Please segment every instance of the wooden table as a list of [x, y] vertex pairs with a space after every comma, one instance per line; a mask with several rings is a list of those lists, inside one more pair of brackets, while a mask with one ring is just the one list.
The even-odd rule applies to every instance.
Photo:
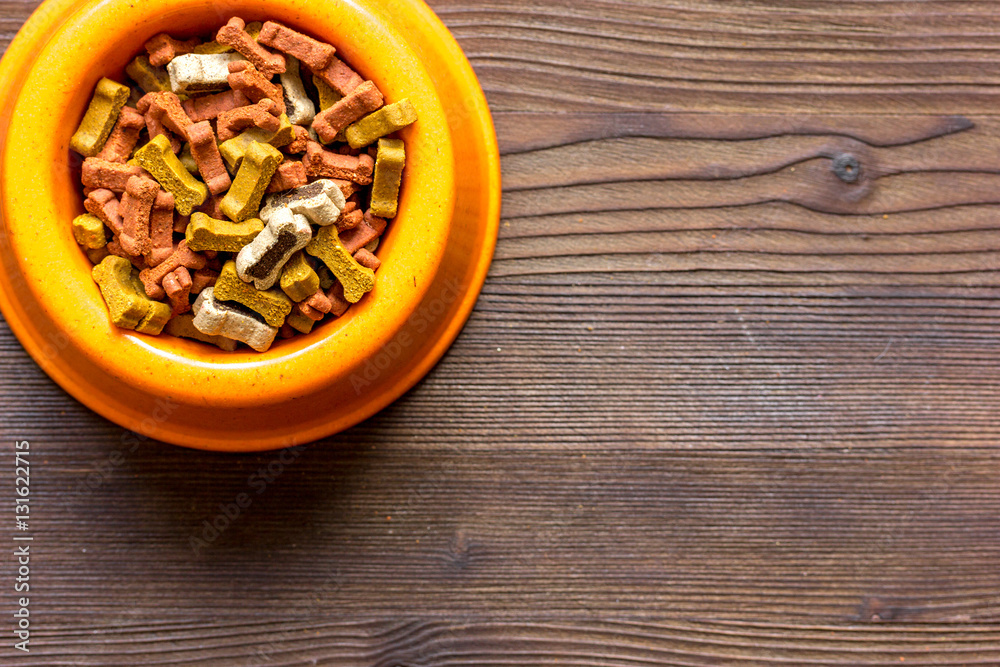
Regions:
[[[15, 665], [614, 665], [1000, 665], [1000, 310], [1000, 48], [1000, 13], [996, 2], [744, 2], [656, 0], [433, 0], [479, 73], [495, 114], [504, 160], [504, 216], [495, 262], [476, 311], [452, 350], [422, 384], [380, 415], [295, 457], [214, 455], [141, 442], [81, 406], [41, 373], [6, 328], [0, 328], [0, 425], [7, 476], [0, 487], [8, 513], [13, 504], [13, 440], [30, 439], [32, 450], [31, 654], [12, 651], [14, 557], [4, 558], [0, 662]], [[0, 1], [5, 44], [37, 3]], [[252, 501], [216, 536], [204, 527], [232, 510], [241, 493]], [[2, 522], [9, 542], [13, 514]]]

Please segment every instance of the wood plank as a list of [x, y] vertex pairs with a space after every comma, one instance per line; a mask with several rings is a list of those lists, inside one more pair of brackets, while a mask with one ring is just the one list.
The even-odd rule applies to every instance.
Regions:
[[[76, 652], [59, 651], [55, 646], [18, 663], [26, 666], [91, 665], [134, 665], [223, 664], [291, 666], [306, 664], [334, 664], [346, 667], [467, 664], [528, 666], [557, 664], [581, 666], [634, 667], [638, 665], [712, 666], [809, 664], [814, 665], [898, 664], [971, 666], [996, 664], [1000, 659], [997, 632], [968, 625], [915, 625], [832, 627], [790, 622], [775, 625], [715, 622], [683, 622], [640, 619], [616, 621], [565, 622], [548, 619], [513, 621], [472, 618], [452, 621], [416, 617], [396, 620], [377, 619], [334, 622], [270, 621], [262, 619], [239, 624], [214, 621], [193, 623], [189, 620], [133, 620], [111, 630], [89, 623], [65, 629], [65, 635], [52, 638], [71, 640]], [[124, 648], [134, 644], [147, 648], [122, 654]]]

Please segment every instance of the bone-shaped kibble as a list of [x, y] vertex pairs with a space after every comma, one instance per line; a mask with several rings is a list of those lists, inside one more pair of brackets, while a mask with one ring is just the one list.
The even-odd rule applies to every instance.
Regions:
[[175, 155], [167, 138], [161, 135], [156, 137], [135, 152], [135, 160], [158, 181], [163, 188], [174, 195], [176, 210], [183, 216], [190, 215], [193, 210], [204, 202], [208, 194], [207, 187], [192, 176]]
[[120, 210], [123, 220], [122, 232], [119, 236], [119, 241], [123, 250], [130, 255], [138, 256], [147, 254], [151, 251], [150, 224], [151, 211], [160, 189], [157, 182], [145, 176], [132, 176], [128, 181], [120, 203]]
[[222, 160], [213, 130], [209, 121], [202, 121], [188, 126], [187, 131], [190, 143], [191, 154], [204, 181], [210, 192], [217, 195], [227, 191], [232, 183], [231, 179]]
[[217, 335], [210, 335], [204, 334], [193, 325], [194, 314], [189, 313], [176, 316], [169, 321], [164, 330], [168, 335], [196, 340], [214, 345], [225, 351], [233, 352], [237, 348], [238, 342], [232, 339]]
[[167, 129], [165, 125], [155, 116], [147, 111], [144, 117], [145, 123], [150, 140], [162, 136], [168, 140], [172, 152], [176, 154], [182, 149], [182, 143], [179, 137]]
[[200, 44], [200, 40], [194, 39], [183, 41], [177, 40], [163, 32], [146, 41], [145, 47], [149, 55], [149, 63], [155, 67], [165, 65], [178, 56], [190, 53]]
[[209, 287], [201, 292], [193, 307], [194, 317], [192, 321], [193, 326], [205, 336], [219, 336], [243, 342], [258, 352], [265, 352], [271, 347], [278, 331], [278, 326], [269, 326], [250, 310], [235, 304], [221, 301], [214, 294], [214, 288]]
[[223, 213], [232, 220], [238, 222], [257, 216], [263, 195], [276, 169], [283, 159], [283, 155], [271, 145], [253, 142], [246, 151], [233, 185], [221, 202], [219, 206]]
[[353, 255], [360, 249], [365, 247], [374, 240], [378, 239], [384, 230], [386, 225], [386, 221], [370, 214], [370, 212], [365, 216], [363, 221], [354, 228], [344, 231], [340, 236], [341, 242], [350, 254]]
[[183, 102], [183, 108], [191, 120], [195, 123], [216, 118], [220, 113], [250, 104], [250, 100], [241, 92], [237, 90], [228, 90], [220, 93], [193, 98]]
[[[279, 133], [274, 133], [255, 127], [253, 127], [219, 145], [220, 153], [229, 169], [233, 173], [237, 172], [247, 149], [254, 143], [268, 144], [277, 148], [281, 147], [283, 138], [279, 136], [283, 128], [279, 129]], [[279, 120], [287, 118], [283, 115]]]
[[297, 302], [303, 301], [319, 290], [320, 284], [318, 275], [308, 262], [303, 252], [296, 252], [286, 263], [281, 273], [280, 287], [291, 300]]
[[235, 301], [260, 314], [269, 325], [276, 327], [281, 326], [287, 316], [291, 311], [293, 304], [280, 289], [259, 290], [240, 279], [237, 273], [236, 262], [230, 261], [224, 265], [214, 288], [216, 298], [222, 301]]
[[328, 66], [336, 51], [334, 47], [314, 39], [274, 21], [269, 21], [263, 24], [259, 36], [260, 43], [285, 53], [303, 62], [313, 71], [319, 71], [324, 69]]
[[103, 222], [97, 217], [91, 214], [82, 214], [74, 219], [72, 225], [74, 239], [78, 244], [87, 249], [95, 249], [104, 248], [107, 243], [105, 229]]
[[334, 141], [340, 132], [359, 119], [381, 107], [383, 103], [383, 96], [376, 86], [371, 81], [367, 81], [329, 108], [317, 114], [312, 124], [312, 128], [316, 131], [321, 141], [328, 144]]
[[173, 251], [173, 236], [175, 199], [171, 193], [160, 190], [157, 194], [150, 215], [149, 229], [151, 248], [146, 257], [149, 266], [155, 266], [166, 260]]
[[239, 277], [246, 282], [252, 282], [257, 290], [267, 290], [274, 286], [280, 276], [282, 268], [292, 255], [306, 246], [312, 238], [312, 229], [307, 218], [286, 208], [281, 208], [271, 213], [265, 227], [255, 239], [238, 253], [235, 264]]
[[300, 154], [305, 152], [310, 138], [309, 131], [303, 127], [296, 125], [293, 128], [293, 140], [285, 147], [285, 151], [290, 154]]
[[370, 145], [378, 139], [408, 126], [417, 120], [417, 113], [408, 99], [404, 99], [386, 106], [354, 123], [345, 130], [346, 139], [352, 148], [357, 149]]
[[245, 30], [246, 26], [244, 21], [238, 17], [233, 17], [216, 33], [216, 41], [231, 46], [253, 64], [266, 78], [270, 78], [277, 74], [284, 72], [286, 68], [284, 56], [267, 51]]
[[342, 193], [335, 183], [328, 179], [321, 179], [286, 192], [269, 196], [260, 216], [265, 222], [269, 222], [272, 215], [287, 207], [291, 212], [306, 216], [313, 223], [324, 226], [336, 223], [346, 203]]
[[228, 64], [229, 73], [228, 81], [232, 89], [241, 92], [254, 103], [258, 103], [261, 99], [271, 99], [278, 107], [278, 114], [286, 112], [283, 87], [272, 83], [260, 73], [250, 61], [235, 61]]
[[212, 92], [226, 89], [229, 85], [228, 80], [228, 63], [244, 59], [239, 53], [208, 54], [197, 54], [193, 53], [176, 57], [167, 65], [172, 91], [179, 94], [184, 93]]
[[101, 189], [90, 193], [84, 202], [84, 206], [87, 211], [100, 219], [116, 236], [122, 232], [122, 219], [120, 213], [120, 203], [111, 190]]
[[337, 318], [341, 316], [351, 307], [352, 303], [345, 298], [342, 284], [338, 280], [327, 290], [326, 295], [332, 305], [329, 315], [330, 314]]
[[354, 259], [360, 264], [370, 269], [375, 272], [380, 268], [381, 262], [373, 253], [364, 248], [360, 248], [354, 255]]
[[142, 170], [139, 166], [129, 165], [118, 162], [112, 162], [96, 157], [85, 159], [82, 166], [81, 175], [82, 184], [87, 188], [100, 189], [108, 189], [117, 193], [124, 192], [128, 181], [131, 177], [140, 175]]
[[373, 289], [375, 284], [374, 273], [371, 269], [361, 266], [345, 248], [339, 238], [336, 226], [332, 225], [320, 228], [316, 236], [306, 247], [306, 252], [322, 260], [343, 286], [345, 299], [351, 303], [356, 303], [367, 293]]
[[315, 105], [305, 90], [301, 77], [299, 63], [296, 58], [288, 57], [286, 71], [280, 75], [281, 86], [283, 89], [286, 106], [286, 112], [292, 124], [299, 125], [307, 125], [312, 122], [316, 114]]
[[371, 194], [371, 210], [374, 215], [391, 219], [397, 215], [398, 199], [402, 173], [405, 166], [405, 149], [403, 140], [383, 138], [379, 140]]
[[170, 302], [172, 315], [176, 316], [190, 311], [190, 302], [189, 298], [192, 282], [189, 271], [185, 267], [180, 267], [164, 277], [162, 285], [165, 292]]
[[326, 150], [317, 142], [309, 141], [303, 162], [310, 177], [318, 177], [347, 180], [363, 185], [371, 184], [374, 167], [374, 160], [367, 154], [362, 154], [358, 156], [344, 155]]
[[131, 91], [128, 87], [103, 77], [97, 84], [86, 112], [78, 128], [70, 140], [70, 148], [85, 157], [94, 157], [101, 150], [115, 125], [121, 111], [129, 97]]
[[162, 125], [185, 140], [189, 140], [187, 134], [187, 127], [193, 123], [185, 112], [177, 95], [169, 91], [148, 93], [139, 100], [136, 107], [139, 112], [145, 114], [147, 127], [150, 123], [150, 117], [154, 120], [156, 124]]
[[[363, 212], [356, 208], [349, 211], [345, 210], [337, 222], [338, 232], [344, 232], [358, 227], [363, 220]], [[350, 202], [349, 205], [357, 205], [353, 202]]]
[[286, 325], [301, 333], [306, 334], [311, 333], [311, 332], [317, 322], [312, 319], [307, 317], [293, 310], [286, 319]]
[[142, 291], [142, 285], [134, 275], [132, 263], [123, 258], [110, 255], [92, 269], [92, 277], [99, 287], [113, 323], [120, 328], [137, 330], [143, 333], [159, 334], [170, 316], [170, 308], [165, 304], [150, 300]]
[[364, 79], [357, 73], [336, 57], [332, 57], [328, 66], [321, 70], [313, 70], [314, 74], [329, 86], [333, 91], [342, 96], [345, 96], [349, 94], [364, 82]]
[[322, 290], [318, 290], [299, 303], [293, 308], [293, 315], [297, 312], [306, 317], [314, 321], [318, 321], [322, 320], [324, 316], [333, 310], [333, 303]]
[[284, 161], [277, 169], [267, 189], [267, 193], [273, 193], [282, 192], [308, 184], [308, 176], [306, 172], [304, 164], [300, 161]]
[[128, 160], [138, 141], [141, 130], [145, 128], [145, 120], [144, 116], [131, 107], [126, 106], [122, 108], [115, 126], [101, 150], [96, 157], [110, 162], [124, 163]]
[[245, 106], [221, 113], [217, 119], [218, 137], [220, 142], [224, 142], [235, 137], [244, 130], [251, 127], [256, 127], [266, 131], [274, 133], [278, 131], [281, 124], [279, 118], [278, 106], [270, 98], [264, 98], [254, 105]]
[[171, 90], [171, 81], [166, 69], [162, 67], [156, 67], [151, 64], [147, 56], [141, 55], [134, 59], [126, 68], [126, 73], [145, 93]]
[[194, 271], [192, 275], [192, 283], [191, 294], [198, 294], [206, 288], [214, 286], [218, 280], [219, 273], [207, 268]]
[[264, 228], [264, 224], [261, 220], [254, 218], [241, 222], [232, 222], [228, 220], [218, 220], [200, 212], [192, 213], [190, 222], [185, 231], [188, 248], [197, 252], [208, 250], [226, 252], [238, 252], [253, 241]]
[[139, 278], [143, 283], [146, 294], [152, 299], [160, 299], [166, 296], [161, 284], [164, 277], [181, 266], [193, 270], [197, 270], [205, 268], [207, 262], [206, 258], [190, 250], [186, 245], [186, 241], [182, 240], [175, 246], [173, 251], [168, 258], [156, 266], [140, 271]]

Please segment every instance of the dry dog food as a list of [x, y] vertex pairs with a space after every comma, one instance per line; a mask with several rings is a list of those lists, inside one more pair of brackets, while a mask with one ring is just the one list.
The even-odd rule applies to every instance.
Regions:
[[242, 343], [259, 352], [268, 350], [279, 333], [284, 338], [312, 332], [317, 324], [341, 316], [375, 287], [378, 242], [397, 210], [406, 150], [394, 133], [416, 121], [417, 114], [409, 100], [386, 100], [378, 87], [336, 56], [336, 48], [277, 22], [249, 23], [235, 16], [206, 39], [181, 39], [165, 33], [152, 37], [125, 70], [131, 81], [123, 83], [101, 78], [69, 147], [82, 156], [83, 213], [71, 221], [74, 238], [94, 266], [92, 273], [116, 327], [153, 335], [164, 334], [193, 339], [232, 352]]

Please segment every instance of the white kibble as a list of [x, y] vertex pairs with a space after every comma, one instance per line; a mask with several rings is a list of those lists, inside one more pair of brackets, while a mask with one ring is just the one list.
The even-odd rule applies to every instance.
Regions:
[[173, 93], [202, 92], [223, 90], [228, 88], [229, 62], [244, 60], [243, 56], [237, 53], [225, 53], [223, 54], [188, 54], [176, 57], [168, 63], [167, 68]]
[[201, 292], [192, 309], [194, 314], [193, 324], [198, 331], [209, 336], [219, 336], [243, 342], [258, 352], [266, 352], [274, 342], [279, 329], [271, 326], [250, 314], [249, 310], [228, 302], [221, 302], [214, 298], [214, 287], [209, 287]]
[[280, 74], [280, 80], [283, 88], [288, 118], [292, 124], [306, 126], [310, 125], [315, 117], [316, 111], [315, 105], [306, 92], [300, 76], [299, 61], [291, 56], [286, 56], [286, 71]]
[[286, 208], [281, 208], [271, 213], [268, 223], [252, 242], [244, 247], [237, 255], [236, 266], [238, 276], [246, 283], [252, 282], [257, 289], [262, 291], [270, 289], [278, 281], [282, 269], [292, 254], [306, 247], [312, 238], [312, 229], [307, 218]]
[[269, 196], [264, 207], [260, 212], [260, 219], [267, 223], [275, 212], [285, 208], [297, 214], [306, 216], [311, 222], [323, 226], [327, 226], [336, 223], [346, 205], [346, 201], [340, 188], [330, 179], [321, 179], [309, 184], [281, 193]]

